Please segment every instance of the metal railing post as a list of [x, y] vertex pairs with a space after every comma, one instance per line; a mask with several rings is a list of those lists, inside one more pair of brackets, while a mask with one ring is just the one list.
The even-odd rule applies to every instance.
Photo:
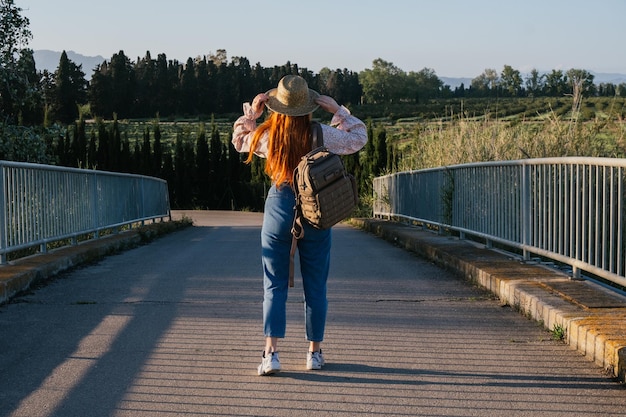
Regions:
[[91, 175], [92, 181], [92, 193], [91, 197], [92, 201], [92, 210], [93, 222], [92, 227], [95, 232], [95, 237], [99, 237], [99, 216], [98, 193], [98, 174], [95, 170], [92, 176]]
[[[6, 249], [7, 247], [6, 231], [7, 231], [6, 219], [7, 215], [6, 211], [5, 190], [5, 169], [3, 164], [0, 160], [0, 249]], [[0, 255], [0, 264], [5, 264], [7, 260], [6, 252], [2, 252]]]
[[523, 260], [530, 260], [530, 254], [526, 247], [530, 245], [532, 229], [531, 213], [532, 213], [531, 203], [532, 199], [531, 172], [532, 167], [528, 164], [523, 164], [521, 167], [522, 173], [521, 190], [520, 188], [521, 196], [521, 200], [522, 208], [521, 213], [522, 217], [521, 221], [522, 237], [522, 244], [524, 245], [523, 252]]

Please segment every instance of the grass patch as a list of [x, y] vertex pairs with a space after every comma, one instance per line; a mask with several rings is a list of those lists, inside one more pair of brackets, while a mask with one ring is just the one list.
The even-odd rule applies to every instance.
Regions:
[[564, 327], [560, 324], [555, 324], [551, 332], [552, 334], [552, 339], [558, 341], [564, 341], [566, 333], [566, 331]]

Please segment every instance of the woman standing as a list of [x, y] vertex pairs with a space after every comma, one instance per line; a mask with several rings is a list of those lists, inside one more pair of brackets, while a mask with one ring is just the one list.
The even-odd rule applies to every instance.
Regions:
[[[322, 125], [324, 145], [332, 152], [338, 154], [350, 154], [359, 151], [367, 141], [366, 125], [331, 97], [323, 96], [308, 88], [306, 81], [301, 76], [289, 75], [281, 79], [277, 87], [265, 93], [258, 94], [251, 103], [243, 104], [244, 115], [235, 122], [232, 143], [238, 152], [248, 152], [247, 164], [251, 162], [254, 154], [266, 158], [265, 171], [273, 183], [266, 198], [261, 236], [264, 286], [263, 319], [265, 346], [258, 370], [258, 375], [268, 375], [279, 372], [281, 368], [277, 349], [278, 339], [285, 337], [290, 255], [292, 238], [291, 229], [295, 214], [295, 196], [292, 188], [293, 172], [302, 157], [311, 150], [311, 114], [319, 107], [333, 114], [330, 125]], [[304, 222], [305, 236], [297, 241], [303, 282], [306, 331], [306, 337], [309, 342], [306, 364], [306, 369], [313, 370], [321, 369], [324, 364], [321, 343], [324, 337], [327, 309], [326, 291], [330, 257], [331, 231], [314, 229]], [[256, 121], [262, 114], [265, 106], [271, 111], [267, 120], [257, 127]]]

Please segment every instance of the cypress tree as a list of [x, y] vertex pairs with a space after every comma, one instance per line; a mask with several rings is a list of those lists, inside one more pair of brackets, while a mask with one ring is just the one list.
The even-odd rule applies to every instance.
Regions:
[[74, 123], [74, 127], [72, 131], [72, 141], [70, 145], [71, 162], [73, 167], [86, 167], [87, 161], [87, 146], [85, 132], [85, 120], [81, 117], [78, 121]]
[[377, 176], [384, 172], [388, 164], [387, 148], [386, 137], [386, 131], [384, 127], [379, 125], [375, 130], [374, 139], [374, 153], [373, 168], [372, 172], [373, 176]]
[[86, 167], [93, 169], [97, 167], [98, 154], [97, 151], [97, 139], [96, 134], [93, 128], [92, 128], [87, 152], [87, 156]]
[[103, 170], [107, 170], [109, 166], [109, 134], [103, 121], [98, 121], [98, 139], [97, 156], [96, 155], [97, 164], [96, 162], [97, 169]]
[[127, 118], [132, 116], [131, 111], [132, 105], [134, 101], [135, 87], [135, 79], [134, 70], [129, 59], [125, 55], [123, 51], [120, 51], [112, 56], [110, 64], [110, 73], [112, 100], [112, 109], [120, 118]]
[[132, 112], [138, 117], [148, 117], [153, 116], [157, 111], [155, 92], [156, 76], [156, 61], [152, 59], [149, 50], [144, 58], [140, 59], [135, 66], [136, 86], [135, 102], [136, 104]]
[[152, 164], [153, 170], [152, 168], [153, 175], [158, 177], [162, 175], [163, 153], [161, 138], [161, 133], [160, 126], [158, 121], [156, 121], [153, 126], [154, 132], [153, 159]]
[[55, 81], [54, 96], [52, 106], [54, 119], [58, 120], [65, 124], [73, 122], [78, 114], [77, 108], [72, 96], [71, 87], [69, 61], [66, 53], [64, 50], [61, 55], [59, 65], [57, 70], [55, 73]]
[[52, 88], [52, 100], [51, 105], [54, 118], [64, 123], [71, 123], [75, 121], [79, 115], [78, 106], [86, 101], [87, 84], [85, 77], [80, 65], [77, 65], [68, 59], [66, 52], [64, 50], [61, 55], [59, 65], [54, 75], [54, 82]]
[[169, 198], [172, 203], [174, 200], [174, 190], [173, 185], [175, 182], [175, 175], [174, 171], [172, 154], [168, 152], [168, 153], [164, 154], [163, 160], [162, 173], [161, 178], [167, 181], [168, 185]]
[[211, 208], [216, 206], [220, 198], [223, 191], [224, 174], [222, 171], [222, 145], [218, 128], [212, 116], [211, 125], [211, 131], [209, 147], [210, 157], [210, 164], [209, 183], [211, 200], [210, 204]]
[[130, 150], [130, 146], [129, 139], [127, 134], [125, 134], [122, 143], [120, 154], [120, 161], [119, 165], [123, 168], [123, 172], [132, 173], [136, 173], [136, 167], [132, 161], [132, 155]]
[[120, 166], [120, 161], [121, 147], [122, 145], [120, 127], [117, 118], [114, 118], [113, 123], [110, 128], [109, 139], [109, 144], [108, 165], [107, 169], [109, 170], [116, 171], [124, 169], [127, 169], [127, 167]]
[[153, 157], [151, 151], [150, 134], [150, 130], [147, 126], [143, 134], [143, 140], [141, 148], [141, 162], [140, 164], [141, 168], [141, 172], [145, 175], [153, 176]]
[[143, 174], [143, 169], [141, 165], [142, 161], [142, 151], [140, 142], [137, 139], [134, 144], [131, 160], [132, 160], [132, 172], [135, 173], [139, 174]]
[[60, 135], [58, 138], [57, 143], [57, 147], [56, 152], [58, 163], [62, 166], [67, 166], [66, 163], [67, 159], [66, 140], [67, 138], [67, 143], [69, 143], [69, 132], [66, 132], [65, 136]]
[[190, 57], [188, 59], [182, 71], [180, 83], [180, 101], [179, 112], [187, 116], [196, 115], [198, 87], [194, 62]]
[[[231, 210], [242, 207], [238, 205], [238, 202], [241, 190], [240, 183], [241, 179], [240, 175], [241, 169], [241, 164], [239, 158], [239, 154], [234, 147], [231, 142], [229, 142], [228, 149], [228, 158], [227, 163], [228, 163], [227, 186], [230, 191], [232, 201], [231, 201], [230, 206]], [[228, 137], [232, 135], [230, 131]]]
[[196, 188], [195, 192], [196, 198], [196, 205], [200, 208], [208, 209], [211, 200], [210, 189], [210, 172], [211, 168], [210, 163], [209, 146], [207, 141], [205, 127], [202, 123], [196, 139], [195, 161], [194, 184]]
[[111, 117], [114, 111], [113, 106], [113, 96], [111, 78], [108, 64], [106, 61], [97, 67], [93, 74], [89, 85], [88, 98], [91, 110], [94, 115], [107, 118]]

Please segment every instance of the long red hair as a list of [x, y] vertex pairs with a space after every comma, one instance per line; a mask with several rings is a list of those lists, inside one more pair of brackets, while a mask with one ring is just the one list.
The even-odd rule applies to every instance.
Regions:
[[310, 126], [311, 122], [311, 115], [299, 116], [289, 116], [273, 112], [264, 123], [258, 126], [253, 135], [251, 143], [251, 150], [246, 161], [248, 163], [252, 162], [254, 152], [262, 136], [267, 132], [269, 138], [265, 172], [278, 187], [284, 183], [293, 184], [293, 172], [303, 156], [311, 150]]

